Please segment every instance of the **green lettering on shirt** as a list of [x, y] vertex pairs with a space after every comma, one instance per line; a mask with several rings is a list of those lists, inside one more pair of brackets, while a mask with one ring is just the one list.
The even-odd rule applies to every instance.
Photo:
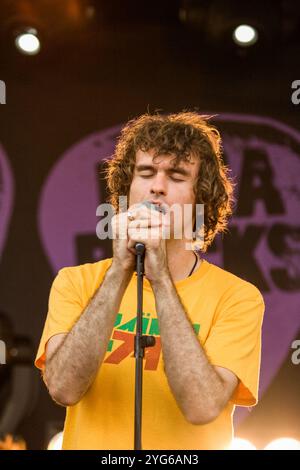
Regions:
[[[146, 334], [156, 336], [160, 336], [159, 323], [157, 318], [149, 318], [151, 313], [144, 314], [142, 321], [142, 330], [143, 334]], [[123, 324], [121, 322], [123, 317], [123, 313], [118, 313], [115, 321], [114, 328], [116, 330], [126, 331], [134, 333], [136, 328], [136, 317], [134, 317], [130, 320]], [[107, 352], [112, 352], [114, 342], [112, 338], [108, 343]], [[200, 324], [193, 324], [193, 329], [198, 337], [200, 329]], [[148, 326], [150, 322], [150, 327]], [[150, 330], [147, 332], [148, 328]]]

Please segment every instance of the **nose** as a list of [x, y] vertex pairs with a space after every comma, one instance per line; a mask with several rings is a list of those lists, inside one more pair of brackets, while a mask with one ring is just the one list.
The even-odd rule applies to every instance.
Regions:
[[151, 194], [162, 195], [166, 195], [167, 193], [167, 181], [164, 174], [158, 172], [151, 180]]

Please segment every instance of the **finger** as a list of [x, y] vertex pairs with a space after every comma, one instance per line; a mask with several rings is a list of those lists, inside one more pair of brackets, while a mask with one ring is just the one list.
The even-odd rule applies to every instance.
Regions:
[[133, 221], [129, 222], [127, 229], [128, 237], [136, 232], [138, 234], [145, 234], [146, 237], [151, 238], [153, 232], [154, 234], [153, 236], [157, 237], [156, 232], [155, 233], [156, 229], [158, 234], [159, 233], [164, 237], [163, 233], [167, 235], [170, 231], [170, 225], [167, 223], [159, 223], [161, 222], [156, 223], [149, 220], [135, 220], [137, 221]]
[[163, 221], [163, 218], [164, 214], [154, 210], [152, 210], [146, 207], [142, 207], [138, 209], [132, 209], [130, 208], [128, 212], [129, 212], [129, 221], [131, 221], [130, 219], [137, 220], [137, 219], [142, 220], [151, 219], [149, 220], [158, 221]]
[[151, 245], [152, 240], [156, 240], [163, 239], [162, 232], [162, 227], [157, 227], [149, 229], [147, 228], [136, 229], [136, 228], [132, 229], [128, 229], [128, 248], [133, 248], [137, 242], [139, 242], [143, 243], [147, 246]]
[[111, 222], [112, 228], [113, 238], [116, 239], [127, 239], [127, 235], [128, 221], [127, 213], [120, 213], [114, 216], [113, 217]]
[[144, 242], [150, 239], [151, 235], [150, 230], [147, 228], [139, 228], [133, 227], [135, 228], [128, 228], [128, 233], [129, 241], [136, 242], [141, 241], [139, 242]]
[[133, 220], [128, 222], [128, 229], [131, 228], [141, 228], [154, 227], [158, 227], [163, 225], [160, 220], [154, 220], [147, 218], [149, 219], [139, 219]]

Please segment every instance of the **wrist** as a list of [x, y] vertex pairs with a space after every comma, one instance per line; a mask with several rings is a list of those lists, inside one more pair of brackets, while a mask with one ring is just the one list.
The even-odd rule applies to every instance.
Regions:
[[154, 292], [159, 289], [166, 289], [172, 287], [173, 287], [173, 282], [170, 273], [168, 269], [166, 269], [166, 270], [160, 273], [157, 277], [157, 278], [149, 280], [149, 281]]
[[109, 270], [110, 275], [117, 279], [119, 278], [125, 281], [125, 282], [129, 282], [132, 276], [133, 272], [134, 271], [132, 267], [125, 267], [120, 263], [119, 263], [114, 260], [113, 260]]

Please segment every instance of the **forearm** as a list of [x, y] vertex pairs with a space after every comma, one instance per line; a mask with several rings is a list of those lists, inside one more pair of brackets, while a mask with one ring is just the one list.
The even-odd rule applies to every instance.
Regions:
[[170, 387], [180, 408], [188, 421], [199, 424], [211, 421], [217, 415], [219, 410], [224, 406], [224, 386], [223, 381], [209, 361], [199, 341], [189, 320], [172, 281], [168, 276], [164, 276], [157, 283], [153, 283], [152, 287], [155, 297], [157, 314], [158, 316], [165, 370]]
[[123, 295], [132, 275], [113, 264], [107, 272], [102, 283], [78, 320], [68, 334], [63, 342], [46, 364], [45, 379], [52, 397], [60, 403], [69, 405], [76, 403], [84, 395], [91, 384], [104, 358], [115, 321]]

